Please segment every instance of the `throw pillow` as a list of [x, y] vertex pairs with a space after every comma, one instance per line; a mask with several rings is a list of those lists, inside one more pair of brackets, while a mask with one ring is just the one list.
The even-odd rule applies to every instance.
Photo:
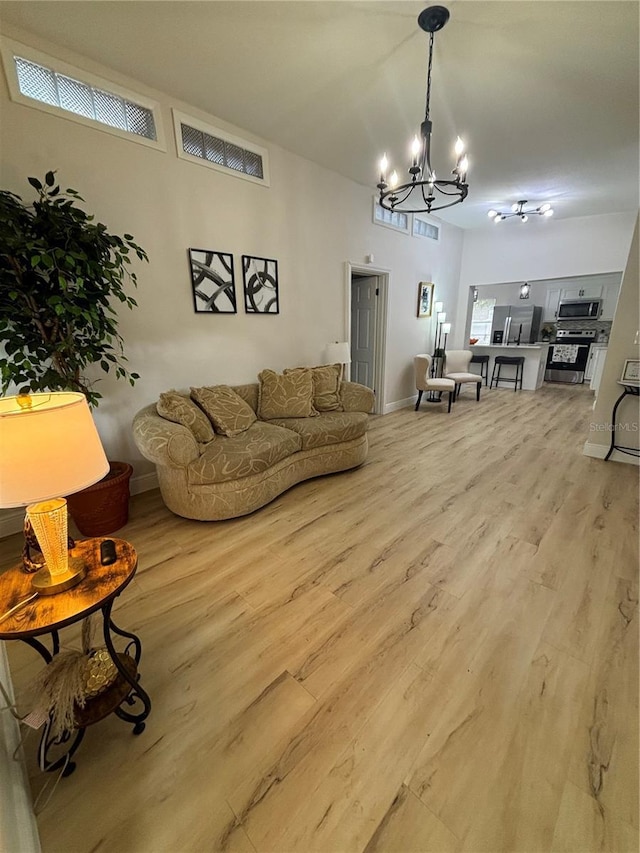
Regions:
[[311, 371], [307, 369], [300, 369], [291, 373], [280, 374], [268, 369], [262, 371], [259, 375], [259, 394], [258, 413], [261, 419], [307, 417], [318, 415], [313, 406], [313, 383]]
[[190, 429], [198, 443], [207, 443], [215, 438], [215, 434], [211, 424], [200, 408], [188, 398], [175, 391], [161, 393], [156, 407], [157, 413], [162, 417], [175, 423], [180, 424]]
[[257, 419], [256, 414], [246, 402], [227, 385], [191, 388], [191, 396], [200, 406], [212, 423], [216, 432], [229, 437], [237, 435], [247, 430]]
[[309, 368], [292, 368], [285, 369], [284, 373], [289, 374], [299, 370], [311, 369], [313, 385], [313, 406], [318, 412], [327, 411], [342, 411], [343, 407], [339, 392], [342, 369], [342, 365], [338, 363], [331, 365], [325, 365]]

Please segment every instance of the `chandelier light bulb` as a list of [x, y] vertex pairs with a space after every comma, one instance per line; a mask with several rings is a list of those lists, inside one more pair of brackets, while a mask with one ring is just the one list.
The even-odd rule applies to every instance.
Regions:
[[493, 222], [496, 223], [498, 223], [502, 221], [504, 217], [500, 214], [499, 213], [493, 218]]
[[394, 170], [391, 174], [389, 180], [389, 184], [391, 188], [393, 188], [397, 185], [398, 181], [398, 176], [396, 171]]
[[553, 216], [554, 212], [552, 208], [550, 208], [543, 213], [543, 214], [545, 217], [549, 217]]
[[421, 148], [421, 144], [419, 138], [415, 135], [412, 142], [411, 147], [411, 152], [414, 162], [417, 162], [418, 157], [420, 153]]
[[545, 203], [538, 208], [539, 212], [543, 214], [547, 211], [551, 209], [551, 205], [549, 203]]
[[522, 214], [521, 217], [522, 222], [526, 222], [528, 221], [528, 217], [526, 214]]
[[519, 203], [515, 203], [511, 206], [511, 210], [514, 212], [518, 212], [519, 207]]
[[490, 219], [493, 219], [498, 216], [498, 212], [496, 210], [492, 209], [490, 209], [487, 214]]
[[381, 180], [386, 176], [386, 172], [388, 168], [388, 161], [386, 153], [384, 153], [381, 159], [380, 164], [380, 168]]
[[469, 161], [466, 155], [461, 159], [459, 166], [459, 170], [462, 176], [465, 176], [468, 170], [469, 166]]
[[455, 153], [458, 158], [464, 153], [465, 147], [463, 140], [458, 136], [456, 140], [455, 147]]

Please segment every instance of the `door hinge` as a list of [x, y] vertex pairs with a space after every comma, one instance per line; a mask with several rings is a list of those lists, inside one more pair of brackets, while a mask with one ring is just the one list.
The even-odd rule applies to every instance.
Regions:
[[378, 296], [379, 294], [379, 288], [376, 288], [375, 295]]

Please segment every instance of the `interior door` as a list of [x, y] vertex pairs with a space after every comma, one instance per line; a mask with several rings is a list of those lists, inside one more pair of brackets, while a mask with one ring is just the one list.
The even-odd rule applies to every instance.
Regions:
[[375, 391], [374, 383], [375, 373], [375, 349], [377, 314], [378, 280], [377, 276], [357, 276], [353, 274], [351, 288], [351, 379], [370, 388]]

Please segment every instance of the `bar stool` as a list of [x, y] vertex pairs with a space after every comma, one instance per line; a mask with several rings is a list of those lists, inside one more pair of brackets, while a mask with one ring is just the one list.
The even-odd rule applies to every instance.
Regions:
[[[519, 389], [522, 390], [522, 383], [525, 358], [519, 357], [497, 356], [494, 361], [494, 365], [492, 375], [490, 387], [493, 388], [494, 380], [497, 388], [500, 381], [514, 383], [514, 392], [518, 390], [518, 382], [519, 384]], [[503, 365], [516, 366], [516, 372], [515, 377], [501, 377], [501, 368]]]
[[470, 362], [472, 364], [476, 363], [480, 365], [480, 375], [485, 381], [484, 383], [486, 387], [488, 383], [488, 375], [489, 355], [473, 355]]

